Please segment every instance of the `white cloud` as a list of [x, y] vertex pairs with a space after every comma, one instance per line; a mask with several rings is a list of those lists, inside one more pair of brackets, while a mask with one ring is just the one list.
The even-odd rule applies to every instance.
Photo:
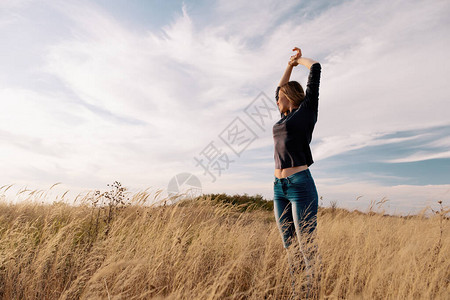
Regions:
[[[413, 32], [415, 27], [425, 26], [434, 32], [435, 37], [446, 30], [439, 30], [438, 23], [433, 26], [428, 25], [431, 19], [441, 17], [447, 5], [443, 2], [425, 9], [416, 3], [406, 5], [382, 6], [381, 2], [370, 3], [348, 2], [332, 8], [316, 18], [296, 23], [291, 19], [286, 19], [273, 32], [262, 38], [263, 46], [252, 53], [248, 45], [243, 44], [246, 38], [257, 35], [268, 30], [266, 26], [272, 25], [296, 3], [290, 2], [282, 6], [272, 0], [263, 5], [246, 4], [219, 2], [216, 9], [219, 17], [228, 17], [230, 21], [227, 26], [216, 23], [204, 29], [197, 28], [184, 8], [182, 16], [169, 26], [165, 27], [163, 37], [151, 33], [146, 37], [136, 35], [126, 30], [106, 15], [88, 6], [79, 8], [69, 6], [65, 8], [83, 31], [84, 39], [65, 42], [53, 48], [51, 58], [52, 70], [67, 82], [85, 100], [109, 109], [114, 113], [126, 114], [142, 120], [147, 120], [151, 113], [154, 126], [165, 124], [167, 130], [173, 121], [158, 117], [157, 113], [167, 114], [169, 110], [174, 118], [180, 118], [184, 124], [193, 124], [178, 111], [186, 106], [186, 93], [197, 110], [215, 98], [231, 105], [210, 103], [210, 116], [224, 112], [223, 108], [236, 107], [240, 86], [256, 81], [250, 67], [259, 65], [256, 58], [267, 58], [275, 71], [276, 65], [273, 57], [283, 57], [276, 52], [282, 43], [285, 50], [291, 48], [289, 35], [302, 36], [305, 45], [314, 47], [308, 53], [326, 53], [321, 92], [321, 107], [315, 137], [326, 137], [334, 141], [338, 132], [349, 132], [350, 139], [358, 140], [362, 135], [373, 138], [381, 131], [391, 131], [410, 127], [410, 120], [420, 118], [421, 123], [414, 123], [415, 128], [433, 123], [437, 118], [426, 110], [442, 112], [447, 105], [437, 91], [426, 86], [422, 91], [418, 89], [426, 78], [418, 76], [411, 61], [419, 61], [420, 55], [436, 48], [432, 43], [416, 43], [423, 39], [416, 36], [410, 41], [403, 37]], [[440, 58], [433, 55], [421, 59], [425, 68], [422, 74], [429, 74], [436, 69], [434, 62]], [[318, 35], [329, 43], [326, 48], [323, 43], [320, 50], [314, 41]], [[443, 86], [445, 76], [438, 73], [431, 80]], [[429, 40], [429, 31], [422, 30], [418, 34]], [[428, 106], [417, 105], [428, 95]], [[181, 84], [174, 86], [174, 78], [178, 77]], [[347, 151], [345, 147], [340, 149], [333, 147], [337, 152]], [[233, 36], [227, 37], [226, 32], [234, 32]], [[180, 75], [179, 66], [187, 76]], [[414, 17], [414, 25], [407, 21]], [[174, 69], [167, 68], [172, 61]], [[383, 16], [387, 21], [379, 22]], [[215, 134], [211, 129], [207, 134]], [[245, 25], [251, 23], [257, 27]], [[408, 51], [414, 48], [420, 51]], [[260, 17], [267, 15], [271, 18]], [[171, 132], [177, 131], [172, 127]]]
[[[323, 69], [321, 104], [317, 135], [334, 135], [344, 131], [354, 130], [372, 132], [376, 130], [391, 131], [435, 125], [437, 120], [446, 120], [445, 112], [448, 108], [445, 89], [445, 73], [449, 66], [447, 61], [443, 62], [443, 49], [450, 44], [446, 34], [447, 28], [444, 24], [444, 12], [449, 10], [447, 4], [441, 2], [434, 6], [429, 6], [424, 10], [422, 5], [405, 4], [402, 8], [385, 6], [386, 10], [376, 7], [379, 14], [388, 13], [389, 18], [384, 18], [385, 22], [360, 20], [363, 26], [357, 26], [343, 35], [354, 44], [348, 49], [343, 48], [333, 49], [331, 55], [337, 53], [340, 58], [326, 64]], [[370, 7], [351, 12], [355, 16], [364, 16]], [[338, 13], [333, 16], [338, 20], [347, 18]], [[378, 5], [380, 2], [374, 2], [370, 6]]]
[[371, 146], [384, 145], [406, 142], [407, 141], [416, 140], [429, 135], [430, 134], [419, 134], [414, 136], [398, 138], [381, 138], [388, 133], [371, 133], [367, 134], [357, 133], [342, 136], [338, 135], [322, 138], [314, 147], [314, 155], [315, 159], [320, 160], [350, 151], [360, 149]]
[[219, 0], [215, 6], [216, 19], [214, 25], [219, 29], [221, 34], [228, 35], [234, 35], [239, 38], [244, 42], [249, 39], [255, 39], [255, 37], [262, 37], [267, 34], [270, 34], [273, 29], [276, 28], [281, 18], [290, 14], [295, 10], [299, 3], [294, 0], [286, 0], [282, 2], [275, 0], [247, 1], [231, 0], [233, 1]]
[[[30, 50], [39, 34], [45, 42], [46, 55], [36, 56], [36, 64], [32, 72], [13, 68], [0, 70], [0, 79], [9, 77], [12, 72], [32, 78], [50, 76], [55, 81], [46, 93], [28, 86], [11, 86], [0, 91], [3, 109], [0, 113], [0, 134], [9, 140], [4, 142], [2, 164], [11, 170], [12, 177], [0, 177], [2, 181], [25, 179], [46, 182], [67, 181], [72, 186], [91, 186], [120, 176], [137, 186], [149, 182], [163, 185], [175, 174], [193, 167], [193, 157], [225, 128], [261, 90], [271, 97], [294, 46], [301, 46], [305, 55], [319, 60], [323, 67], [320, 97], [319, 119], [315, 129], [313, 155], [318, 160], [352, 150], [387, 143], [400, 143], [417, 137], [385, 140], [380, 137], [391, 132], [426, 127], [447, 122], [449, 92], [445, 88], [449, 64], [445, 50], [449, 48], [447, 17], [450, 5], [445, 1], [436, 1], [426, 7], [419, 1], [350, 1], [327, 7], [325, 2], [299, 8], [297, 1], [267, 1], [261, 2], [219, 1], [212, 10], [207, 24], [200, 26], [201, 18], [183, 7], [179, 16], [158, 32], [142, 32], [126, 26], [102, 8], [87, 1], [83, 2], [45, 3], [56, 15], [47, 20], [56, 28], [68, 28], [68, 34], [56, 34], [46, 26], [32, 39], [29, 34], [15, 33], [30, 41]], [[244, 184], [233, 182], [240, 174], [233, 173], [228, 180], [221, 179], [219, 189], [241, 192], [263, 190], [266, 185], [259, 182]], [[269, 131], [252, 145], [251, 149], [261, 149], [269, 162], [273, 159], [272, 137]], [[306, 84], [307, 69], [295, 68], [292, 78]], [[237, 162], [252, 168], [252, 159], [248, 157]], [[54, 33], [58, 38], [45, 39]], [[9, 86], [0, 81], [0, 87]], [[46, 170], [46, 176], [37, 176]], [[56, 83], [62, 83], [57, 91]]]
[[446, 151], [437, 153], [433, 152], [433, 153], [422, 151], [418, 152], [403, 158], [394, 159], [390, 160], [386, 160], [385, 162], [390, 163], [395, 163], [412, 162], [428, 160], [432, 159], [445, 158], [450, 158], [450, 151]]
[[[332, 201], [337, 201], [339, 207], [350, 209], [358, 209], [363, 211], [367, 211], [372, 203], [374, 203], [374, 210], [384, 210], [389, 213], [394, 214], [415, 214], [428, 207], [436, 209], [438, 201], [443, 201], [444, 206], [450, 206], [450, 185], [404, 185], [384, 186], [372, 183], [362, 181], [358, 182], [356, 181], [345, 183], [333, 183], [334, 179], [328, 180], [324, 177], [315, 179], [319, 195], [323, 197], [322, 200], [324, 206], [329, 206]], [[382, 205], [375, 205], [385, 197], [388, 201]]]
[[430, 148], [434, 147], [443, 148], [450, 148], [450, 136], [445, 136], [436, 140], [434, 140], [424, 145]]

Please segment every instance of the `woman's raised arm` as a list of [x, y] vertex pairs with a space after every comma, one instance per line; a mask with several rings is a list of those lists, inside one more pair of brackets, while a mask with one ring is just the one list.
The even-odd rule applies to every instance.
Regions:
[[310, 58], [302, 57], [302, 53], [300, 49], [297, 47], [296, 47], [292, 50], [297, 52], [298, 53], [292, 56], [291, 56], [290, 60], [289, 65], [297, 66], [299, 64], [306, 66], [309, 69], [311, 69], [311, 66], [316, 63], [318, 62]]
[[280, 87], [288, 82], [289, 82], [290, 76], [292, 72], [293, 68], [293, 65], [289, 64], [288, 65], [278, 85]]
[[296, 59], [300, 58], [302, 54], [300, 49], [296, 47], [292, 50], [294, 51], [298, 52], [297, 53], [291, 56], [285, 71], [278, 85], [280, 87], [288, 82], [289, 82], [290, 76], [292, 72], [293, 67], [299, 64], [297, 62], [296, 64]]
[[298, 64], [304, 65], [305, 66], [309, 69], [311, 69], [311, 66], [316, 63], [318, 63], [318, 62], [312, 59], [304, 57], [301, 57], [296, 60]]
[[313, 64], [317, 63], [318, 62], [314, 60], [309, 58], [303, 57], [302, 56], [301, 48], [300, 50], [297, 46], [292, 50], [297, 52], [297, 53], [291, 56], [287, 66], [283, 75], [278, 85], [280, 87], [288, 82], [290, 78], [293, 68], [299, 64], [303, 65], [309, 69], [310, 69]]

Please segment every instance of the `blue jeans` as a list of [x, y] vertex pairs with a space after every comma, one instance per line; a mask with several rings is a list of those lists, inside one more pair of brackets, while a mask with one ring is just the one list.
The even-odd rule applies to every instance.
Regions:
[[307, 169], [293, 174], [285, 178], [280, 179], [274, 176], [274, 212], [278, 227], [280, 231], [284, 247], [287, 249], [291, 244], [296, 234], [300, 245], [300, 249], [304, 247], [300, 244], [312, 242], [317, 223], [318, 199], [318, 195], [315, 184], [309, 169]]
[[[292, 282], [291, 283], [294, 297], [296, 294], [296, 275], [301, 269], [299, 265], [303, 265], [306, 271], [307, 277], [307, 291], [306, 298], [308, 298], [315, 280], [317, 271], [316, 267], [320, 265], [320, 259], [317, 252], [317, 245], [315, 241], [317, 221], [318, 201], [318, 195], [315, 184], [309, 169], [307, 169], [280, 179], [274, 176], [274, 211], [276, 220], [282, 239], [284, 247], [287, 250], [296, 236], [298, 241], [297, 247], [292, 247], [293, 252], [288, 251], [288, 258]], [[302, 259], [297, 255], [301, 255]]]

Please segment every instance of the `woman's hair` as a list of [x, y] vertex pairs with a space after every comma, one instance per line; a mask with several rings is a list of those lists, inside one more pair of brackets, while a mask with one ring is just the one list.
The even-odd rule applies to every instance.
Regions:
[[296, 106], [298, 106], [303, 102], [305, 95], [304, 91], [301, 85], [296, 81], [289, 81], [289, 82], [280, 87], [280, 92], [284, 93], [284, 94], [288, 99], [291, 102]]

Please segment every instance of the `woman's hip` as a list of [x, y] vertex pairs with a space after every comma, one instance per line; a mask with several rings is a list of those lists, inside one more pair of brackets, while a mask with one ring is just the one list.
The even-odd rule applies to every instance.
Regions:
[[285, 178], [274, 178], [274, 200], [281, 197], [285, 198], [290, 201], [318, 201], [318, 195], [316, 187], [314, 180], [311, 175], [309, 169], [299, 172]]

